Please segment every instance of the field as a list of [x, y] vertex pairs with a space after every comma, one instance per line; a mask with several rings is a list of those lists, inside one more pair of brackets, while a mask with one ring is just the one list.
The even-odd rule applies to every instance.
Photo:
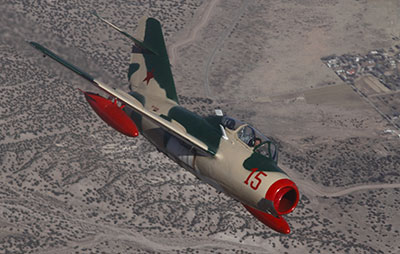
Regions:
[[[382, 116], [400, 109], [399, 93], [386, 92], [370, 96], [372, 103], [380, 103], [385, 111], [381, 114], [319, 60], [326, 55], [365, 54], [372, 50], [391, 47], [400, 41], [400, 5], [398, 0], [375, 1], [337, 0], [267, 1], [189, 0], [183, 1], [92, 1], [81, 2], [57, 1], [4, 1], [0, 18], [0, 199], [0, 253], [396, 253], [400, 253], [398, 212], [400, 208], [400, 140], [395, 126]], [[36, 52], [24, 40], [40, 42], [107, 83], [128, 90], [127, 73], [131, 43], [90, 14], [94, 8], [101, 15], [129, 32], [133, 32], [139, 18], [145, 14], [156, 17], [162, 22], [177, 89], [182, 105], [202, 115], [211, 114], [215, 108], [220, 108], [228, 115], [248, 122], [273, 139], [279, 146], [279, 163], [298, 185], [302, 198], [295, 211], [286, 217], [293, 232], [287, 237], [274, 232], [255, 219], [236, 201], [204, 184], [160, 153], [142, 137], [130, 139], [114, 131], [99, 119], [76, 88], [93, 90], [87, 83]]]

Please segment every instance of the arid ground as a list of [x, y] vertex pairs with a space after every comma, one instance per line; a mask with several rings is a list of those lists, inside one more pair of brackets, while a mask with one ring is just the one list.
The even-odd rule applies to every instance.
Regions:
[[[400, 93], [383, 89], [371, 97], [364, 97], [322, 62], [321, 58], [330, 55], [358, 54], [365, 55], [372, 50], [387, 49], [400, 44], [400, 4], [398, 0], [261, 0], [247, 1], [229, 0], [146, 1], [6, 1], [1, 2], [0, 31], [0, 253], [314, 253], [400, 253], [400, 220], [400, 130], [389, 120], [394, 119], [400, 103]], [[286, 217], [292, 229], [291, 235], [279, 235], [255, 219], [236, 201], [204, 184], [160, 153], [144, 137], [128, 138], [108, 127], [91, 109], [77, 88], [93, 90], [88, 83], [37, 52], [27, 44], [26, 40], [38, 41], [112, 86], [128, 89], [127, 74], [131, 43], [92, 15], [92, 9], [132, 34], [140, 17], [146, 14], [162, 21], [178, 94], [182, 104], [202, 115], [213, 114], [214, 108], [220, 108], [228, 115], [248, 122], [273, 139], [279, 146], [279, 163], [296, 182], [301, 192], [301, 200], [295, 211]], [[363, 92], [369, 80], [355, 83]], [[391, 111], [388, 119], [382, 116]]]

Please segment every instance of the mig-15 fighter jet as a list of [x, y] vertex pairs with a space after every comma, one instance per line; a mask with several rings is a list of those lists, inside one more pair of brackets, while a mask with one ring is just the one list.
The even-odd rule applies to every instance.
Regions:
[[135, 137], [141, 134], [160, 151], [203, 181], [240, 202], [250, 213], [267, 226], [283, 234], [289, 234], [290, 228], [282, 215], [293, 212], [299, 200], [298, 186], [278, 167], [278, 152], [276, 146], [270, 139], [248, 124], [224, 115], [219, 111], [214, 115], [203, 117], [180, 106], [171, 70], [160, 22], [153, 18], [141, 18], [134, 37], [94, 13], [101, 20], [128, 38], [133, 42], [130, 61], [127, 75], [132, 89], [129, 93], [102, 83], [89, 74], [55, 54], [55, 53], [36, 42], [30, 41], [30, 45], [79, 75], [109, 95], [107, 99], [98, 94], [83, 91], [85, 98], [97, 114], [109, 125], [126, 136]]

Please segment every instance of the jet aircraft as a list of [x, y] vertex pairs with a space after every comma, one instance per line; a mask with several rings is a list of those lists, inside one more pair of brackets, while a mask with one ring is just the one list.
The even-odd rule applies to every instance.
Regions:
[[82, 91], [89, 104], [102, 120], [119, 132], [129, 137], [135, 137], [141, 134], [160, 151], [201, 180], [239, 201], [250, 213], [267, 226], [283, 234], [290, 234], [290, 228], [283, 215], [290, 213], [295, 209], [299, 200], [298, 186], [278, 166], [278, 152], [275, 143], [249, 124], [222, 114], [221, 110], [216, 110], [216, 115], [203, 117], [180, 106], [171, 70], [160, 22], [153, 18], [144, 17], [140, 20], [134, 37], [98, 15], [94, 12], [95, 16], [134, 42], [127, 74], [131, 89], [130, 93], [117, 88], [113, 88], [97, 80], [91, 75], [57, 55], [37, 42], [27, 42], [33, 47], [79, 75], [107, 94], [109, 98], [90, 92]]

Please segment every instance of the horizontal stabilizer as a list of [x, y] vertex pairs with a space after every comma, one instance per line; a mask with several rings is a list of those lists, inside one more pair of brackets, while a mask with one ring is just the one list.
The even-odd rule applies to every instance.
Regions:
[[113, 24], [105, 19], [99, 16], [96, 11], [91, 12], [98, 18], [102, 21], [109, 25], [113, 28], [119, 32], [124, 35], [135, 43], [137, 47], [139, 47], [142, 49], [144, 49], [156, 55], [160, 55], [159, 54], [155, 49], [154, 50], [151, 46], [147, 45], [143, 42], [135, 38], [123, 30]]

